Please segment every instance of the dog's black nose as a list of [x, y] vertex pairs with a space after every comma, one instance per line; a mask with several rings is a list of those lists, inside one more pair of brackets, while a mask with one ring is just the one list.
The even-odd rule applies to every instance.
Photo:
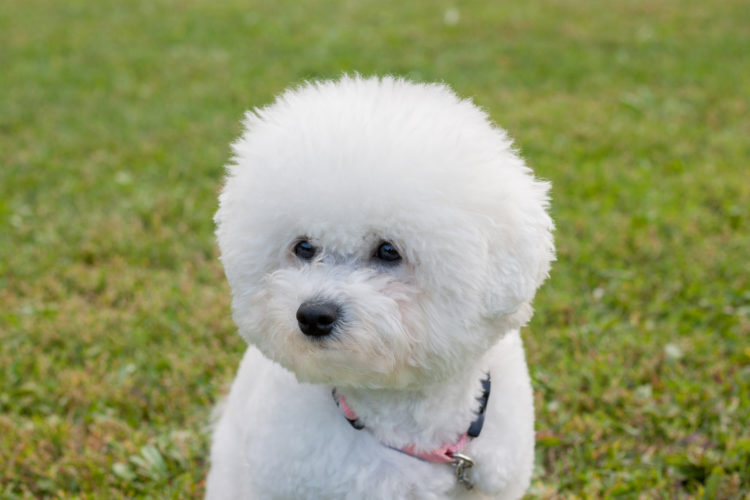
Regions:
[[302, 332], [306, 335], [313, 337], [320, 337], [328, 335], [332, 332], [333, 328], [339, 317], [339, 308], [336, 304], [329, 302], [310, 301], [302, 303], [296, 314], [299, 326]]

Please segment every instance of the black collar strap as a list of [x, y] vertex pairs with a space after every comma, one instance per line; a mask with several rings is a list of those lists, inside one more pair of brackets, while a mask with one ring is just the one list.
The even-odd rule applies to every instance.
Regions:
[[473, 438], [479, 437], [484, 424], [485, 414], [491, 390], [491, 381], [489, 371], [485, 377], [481, 382], [483, 390], [482, 395], [478, 398], [480, 402], [480, 407], [478, 411], [476, 419], [471, 424], [467, 432], [467, 435]]

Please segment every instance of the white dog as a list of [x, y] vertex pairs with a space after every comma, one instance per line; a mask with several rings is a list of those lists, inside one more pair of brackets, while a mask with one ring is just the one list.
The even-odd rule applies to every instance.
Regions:
[[532, 316], [531, 300], [553, 261], [552, 221], [546, 212], [548, 184], [537, 180], [512, 148], [510, 138], [469, 101], [460, 99], [445, 85], [412, 83], [394, 78], [347, 78], [308, 84], [281, 94], [272, 105], [247, 114], [244, 134], [236, 143], [216, 218], [221, 256], [233, 294], [233, 317], [249, 346], [213, 436], [207, 499], [367, 499], [520, 498], [528, 486], [534, 458], [533, 395], [518, 329]]

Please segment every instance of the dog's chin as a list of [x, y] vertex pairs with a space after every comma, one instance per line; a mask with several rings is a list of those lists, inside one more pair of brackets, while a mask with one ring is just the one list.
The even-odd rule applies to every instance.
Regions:
[[398, 389], [414, 385], [419, 377], [419, 369], [404, 360], [396, 357], [391, 353], [370, 348], [354, 342], [348, 342], [334, 337], [321, 339], [309, 338], [299, 334], [292, 334], [280, 342], [278, 336], [273, 343], [260, 343], [258, 346], [265, 355], [293, 373], [300, 382], [344, 387], [383, 388]]

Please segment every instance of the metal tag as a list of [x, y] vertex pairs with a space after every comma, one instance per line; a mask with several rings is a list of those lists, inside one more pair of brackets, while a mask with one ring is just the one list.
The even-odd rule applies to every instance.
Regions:
[[453, 453], [452, 458], [454, 459], [451, 463], [455, 470], [455, 474], [458, 482], [468, 489], [473, 489], [473, 484], [468, 477], [469, 469], [474, 466], [474, 461], [469, 457], [460, 453]]

